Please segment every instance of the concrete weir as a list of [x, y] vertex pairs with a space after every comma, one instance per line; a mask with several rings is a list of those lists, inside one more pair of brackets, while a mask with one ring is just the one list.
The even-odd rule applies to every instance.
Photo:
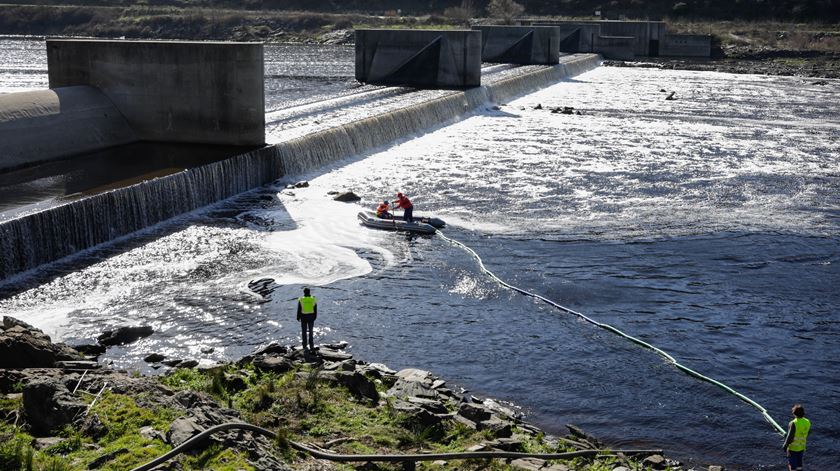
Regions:
[[0, 222], [0, 254], [4, 258], [0, 269], [0, 280], [112, 240], [174, 217], [271, 182], [285, 175], [292, 175], [316, 169], [337, 160], [364, 153], [457, 119], [472, 110], [493, 102], [502, 103], [594, 68], [600, 64], [601, 57], [594, 54], [576, 54], [562, 57], [556, 66], [529, 66], [495, 78], [482, 86], [463, 91], [453, 90], [429, 100], [323, 130], [213, 163], [85, 198], [46, 210]]

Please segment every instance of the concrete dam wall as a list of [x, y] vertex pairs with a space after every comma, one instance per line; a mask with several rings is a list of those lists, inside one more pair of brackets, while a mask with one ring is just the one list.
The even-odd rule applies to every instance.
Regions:
[[84, 85], [96, 87], [116, 105], [140, 140], [238, 145], [264, 144], [264, 127], [263, 48], [261, 43], [133, 41], [47, 39], [47, 53], [50, 88]]
[[131, 233], [174, 217], [271, 182], [281, 177], [313, 170], [341, 159], [364, 153], [455, 120], [478, 107], [494, 102], [503, 102], [553, 84], [559, 80], [598, 67], [601, 57], [592, 53], [562, 57], [559, 65], [523, 68], [521, 73], [508, 74], [483, 86], [462, 91], [450, 91], [433, 99], [313, 133], [207, 165], [100, 194], [50, 209], [0, 223], [0, 252], [4, 261], [0, 269], [0, 280]]
[[135, 141], [137, 136], [112, 101], [96, 88], [85, 86], [75, 86], [0, 95], [0, 171], [70, 155], [79, 154]]

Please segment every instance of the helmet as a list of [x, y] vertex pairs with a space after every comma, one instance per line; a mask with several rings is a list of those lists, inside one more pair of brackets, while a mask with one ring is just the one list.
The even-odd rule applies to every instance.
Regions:
[[382, 202], [385, 203], [383, 204], [388, 205], [389, 203], [389, 201], [386, 200]]

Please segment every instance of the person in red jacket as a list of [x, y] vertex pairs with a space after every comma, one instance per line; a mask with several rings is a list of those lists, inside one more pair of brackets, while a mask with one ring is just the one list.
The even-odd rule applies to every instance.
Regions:
[[400, 192], [397, 192], [397, 199], [395, 208], [402, 208], [404, 211], [404, 218], [406, 222], [413, 223], [413, 205], [409, 199], [404, 195]]

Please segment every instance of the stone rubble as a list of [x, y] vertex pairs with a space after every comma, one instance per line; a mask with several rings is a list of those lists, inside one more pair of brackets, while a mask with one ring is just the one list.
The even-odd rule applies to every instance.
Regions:
[[[21, 369], [0, 369], [0, 394], [10, 394], [15, 386], [22, 384], [23, 424], [29, 432], [38, 437], [40, 446], [47, 447], [57, 444], [61, 440], [52, 436], [68, 424], [91, 438], [104, 436], [108, 431], [95, 414], [87, 415], [88, 405], [72, 392], [76, 388], [95, 395], [106, 383], [113, 392], [134, 396], [141, 407], [162, 406], [183, 412], [165, 431], [146, 426], [140, 432], [145, 438], [160, 439], [173, 446], [177, 446], [209, 427], [242, 420], [237, 411], [223, 407], [207, 394], [191, 391], [173, 392], [154, 378], [133, 376], [106, 368], [83, 371], [78, 369], [34, 368], [46, 364], [54, 365], [58, 358], [73, 357], [68, 347], [52, 345], [41, 331], [5, 318], [0, 343], [16, 353], [35, 341], [43, 354], [23, 356], [17, 363]], [[295, 373], [301, 379], [336, 383], [346, 387], [354, 396], [377, 407], [389, 407], [405, 416], [408, 421], [426, 427], [451, 420], [486, 434], [486, 442], [470, 447], [467, 451], [524, 451], [525, 444], [531, 437], [543, 434], [540, 429], [523, 421], [521, 413], [494, 400], [475, 397], [445, 387], [446, 382], [428, 371], [412, 368], [395, 371], [382, 364], [359, 361], [343, 350], [348, 344], [323, 345], [313, 352], [272, 343], [235, 362], [240, 367], [249, 364], [260, 370], [283, 373], [294, 370], [305, 363], [315, 367], [312, 371]], [[289, 470], [275, 452], [271, 440], [246, 432], [234, 430], [213, 435], [206, 441], [239, 450], [256, 470]], [[546, 437], [550, 440], [574, 444], [578, 449], [598, 449], [604, 445], [577, 427], [568, 424], [569, 436], [564, 438]], [[569, 471], [564, 464], [549, 464], [544, 460], [525, 458], [509, 461], [511, 469], [554, 471]], [[682, 464], [659, 455], [644, 457], [645, 465], [655, 469], [683, 470]], [[224, 372], [223, 380], [229, 390], [244, 390], [247, 386], [243, 378], [249, 372]], [[89, 467], [95, 469], [114, 459], [122, 450], [98, 457]], [[621, 457], [614, 470], [633, 469], [627, 460]], [[178, 367], [193, 367], [198, 363], [190, 360], [171, 364]], [[376, 387], [381, 381], [388, 389], [380, 394]], [[20, 364], [30, 360], [32, 365]]]

